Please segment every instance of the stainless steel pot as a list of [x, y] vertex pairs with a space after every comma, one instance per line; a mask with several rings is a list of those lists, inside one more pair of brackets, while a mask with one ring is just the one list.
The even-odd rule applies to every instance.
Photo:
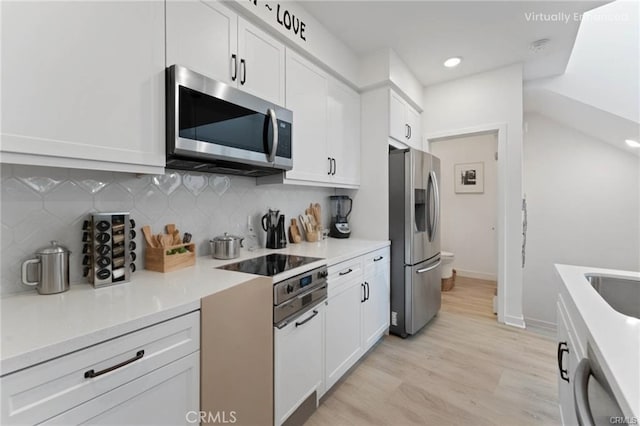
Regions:
[[[42, 248], [36, 251], [37, 258], [26, 260], [22, 265], [22, 283], [29, 286], [35, 286], [39, 294], [53, 294], [63, 292], [69, 290], [69, 256], [71, 253], [67, 248], [61, 245], [56, 241], [51, 241], [51, 245]], [[28, 277], [29, 273], [29, 266], [35, 265], [37, 272], [36, 281], [29, 281]]]
[[240, 255], [240, 249], [242, 247], [242, 242], [244, 238], [231, 235], [225, 232], [224, 235], [215, 237], [214, 239], [210, 240], [210, 245], [212, 257], [218, 259], [234, 259]]

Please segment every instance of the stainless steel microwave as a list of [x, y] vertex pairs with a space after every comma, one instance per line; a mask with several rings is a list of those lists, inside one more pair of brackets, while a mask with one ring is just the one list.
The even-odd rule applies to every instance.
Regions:
[[279, 173], [292, 168], [292, 112], [272, 103], [177, 65], [167, 68], [166, 79], [166, 131], [166, 168], [225, 174], [233, 174], [258, 177]]

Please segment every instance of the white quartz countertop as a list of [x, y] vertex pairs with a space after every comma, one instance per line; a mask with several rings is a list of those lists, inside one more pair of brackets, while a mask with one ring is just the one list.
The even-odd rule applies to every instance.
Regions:
[[338, 240], [329, 239], [314, 243], [288, 244], [287, 248], [278, 250], [258, 249], [253, 251], [241, 250], [241, 257], [230, 260], [217, 260], [207, 256], [198, 256], [195, 266], [168, 273], [140, 270], [132, 274], [131, 282], [97, 289], [89, 284], [72, 284], [69, 291], [53, 295], [39, 295], [35, 291], [2, 298], [0, 302], [1, 318], [0, 375], [4, 375], [177, 316], [200, 309], [200, 299], [253, 279], [255, 275], [217, 269], [218, 266], [273, 253], [282, 253], [321, 258], [320, 260], [286, 272], [273, 277], [274, 282], [279, 281], [323, 265], [332, 265], [367, 253], [388, 246], [390, 241], [377, 241], [353, 239]]
[[585, 278], [585, 274], [596, 274], [621, 278], [640, 279], [640, 273], [588, 267], [564, 265], [556, 265], [557, 271], [575, 304], [586, 325], [588, 334], [588, 344], [595, 354], [597, 363], [602, 369], [620, 406], [627, 416], [640, 417], [640, 320], [620, 313], [615, 310], [603, 299]]

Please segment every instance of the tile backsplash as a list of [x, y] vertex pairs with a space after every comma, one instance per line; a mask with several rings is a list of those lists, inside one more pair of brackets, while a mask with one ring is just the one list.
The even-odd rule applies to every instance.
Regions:
[[208, 240], [225, 232], [243, 236], [247, 230], [247, 219], [249, 215], [261, 244], [265, 244], [260, 219], [268, 208], [278, 208], [289, 219], [303, 212], [310, 202], [318, 202], [322, 205], [325, 227], [329, 218], [328, 197], [334, 193], [334, 189], [296, 186], [275, 185], [257, 186], [254, 178], [169, 171], [164, 175], [151, 176], [99, 171], [67, 169], [2, 164], [0, 168], [1, 175], [0, 246], [0, 293], [4, 295], [34, 290], [21, 284], [20, 269], [23, 261], [33, 257], [36, 250], [47, 245], [52, 240], [57, 240], [73, 251], [70, 260], [70, 279], [72, 283], [87, 282], [82, 276], [82, 224], [90, 212], [128, 211], [136, 222], [138, 253], [137, 267], [142, 267], [144, 245], [140, 230], [141, 225], [150, 225], [154, 233], [162, 232], [166, 223], [175, 223], [180, 232], [192, 232], [198, 255], [209, 254]]

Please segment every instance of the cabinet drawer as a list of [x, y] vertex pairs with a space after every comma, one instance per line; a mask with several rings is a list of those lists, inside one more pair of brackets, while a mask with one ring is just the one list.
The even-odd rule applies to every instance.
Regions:
[[363, 261], [365, 272], [365, 274], [371, 272], [371, 268], [378, 269], [387, 266], [390, 262], [390, 247], [386, 247], [381, 249], [368, 253], [363, 256]]
[[328, 271], [328, 282], [327, 289], [329, 298], [339, 293], [348, 287], [355, 280], [361, 281], [363, 276], [362, 261], [362, 257], [357, 257], [357, 258], [342, 262], [332, 266], [329, 266]]
[[[200, 318], [198, 311], [89, 347], [6, 376], [0, 379], [2, 390], [2, 424], [32, 424], [39, 423], [183, 357], [199, 350]], [[101, 374], [105, 370], [118, 365], [122, 366]], [[88, 373], [93, 370], [96, 375], [90, 378]]]

